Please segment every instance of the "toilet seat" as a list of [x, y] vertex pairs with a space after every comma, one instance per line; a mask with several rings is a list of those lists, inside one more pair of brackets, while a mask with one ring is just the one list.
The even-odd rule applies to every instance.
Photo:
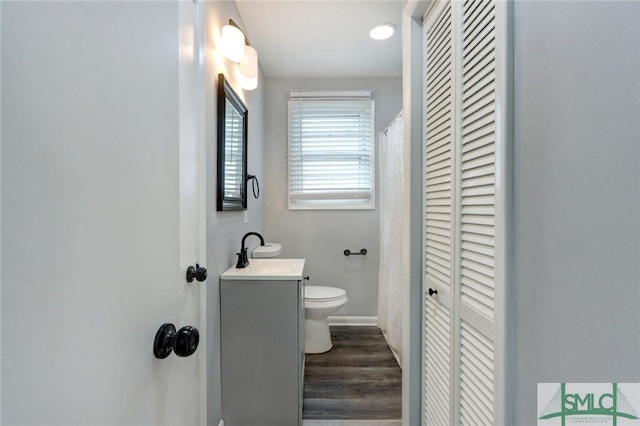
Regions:
[[316, 302], [328, 302], [337, 300], [345, 298], [346, 294], [345, 290], [339, 288], [323, 286], [305, 286], [305, 292], [304, 297], [305, 301]]

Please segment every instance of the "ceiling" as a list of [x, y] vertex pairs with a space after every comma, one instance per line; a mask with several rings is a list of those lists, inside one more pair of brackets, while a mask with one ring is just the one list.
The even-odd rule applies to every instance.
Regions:
[[[260, 65], [266, 77], [401, 77], [401, 21], [403, 0], [341, 0], [335, 1], [319, 0], [296, 0], [282, 1], [260, 0], [236, 0], [248, 39], [258, 53]], [[396, 26], [396, 32], [390, 39], [379, 41], [369, 38], [369, 32], [372, 27], [383, 22], [388, 22]]]

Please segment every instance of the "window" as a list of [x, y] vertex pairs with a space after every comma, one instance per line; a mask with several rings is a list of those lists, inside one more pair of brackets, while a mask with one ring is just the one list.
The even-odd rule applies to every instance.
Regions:
[[289, 103], [289, 209], [375, 209], [375, 183], [374, 104], [370, 91], [339, 91], [333, 92], [293, 91]]

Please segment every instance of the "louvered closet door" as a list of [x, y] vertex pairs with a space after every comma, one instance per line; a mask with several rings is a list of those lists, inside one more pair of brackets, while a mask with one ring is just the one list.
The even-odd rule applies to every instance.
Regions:
[[460, 165], [458, 203], [460, 207], [459, 248], [459, 302], [457, 306], [459, 342], [459, 423], [465, 425], [495, 425], [494, 410], [494, 393], [495, 389], [494, 324], [496, 283], [495, 278], [495, 226], [496, 129], [495, 6], [494, 1], [482, 0], [466, 0], [462, 7], [462, 50], [461, 70], [462, 74], [460, 152], [459, 161]]
[[[452, 416], [451, 393], [453, 352], [452, 348], [453, 272], [454, 213], [453, 198], [454, 118], [454, 48], [452, 10], [453, 4], [448, 1], [436, 4], [428, 13], [425, 19], [424, 50], [425, 54], [424, 139], [424, 205], [423, 266], [425, 274], [423, 278], [424, 312], [424, 390], [423, 417], [425, 424], [437, 426], [450, 424]], [[429, 296], [429, 290], [439, 292], [434, 296]]]
[[[496, 52], [496, 4], [490, 0], [464, 0], [449, 2], [437, 2], [426, 14], [424, 24], [425, 67], [424, 196], [424, 311], [424, 424], [441, 426], [455, 424], [474, 426], [502, 424], [504, 420], [502, 411], [503, 389], [495, 384], [503, 382], [503, 337], [504, 227], [503, 200], [498, 201], [497, 187], [506, 179], [498, 160], [504, 157], [504, 150], [498, 151], [496, 108], [497, 79]], [[429, 296], [429, 288], [439, 292]], [[501, 176], [502, 182], [496, 182], [496, 176]]]

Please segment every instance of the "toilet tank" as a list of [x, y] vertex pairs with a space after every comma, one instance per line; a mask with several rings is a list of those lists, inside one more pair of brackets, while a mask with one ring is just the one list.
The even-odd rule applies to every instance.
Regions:
[[265, 246], [257, 246], [252, 252], [252, 258], [274, 258], [278, 257], [281, 253], [281, 244], [277, 243], [265, 243]]

